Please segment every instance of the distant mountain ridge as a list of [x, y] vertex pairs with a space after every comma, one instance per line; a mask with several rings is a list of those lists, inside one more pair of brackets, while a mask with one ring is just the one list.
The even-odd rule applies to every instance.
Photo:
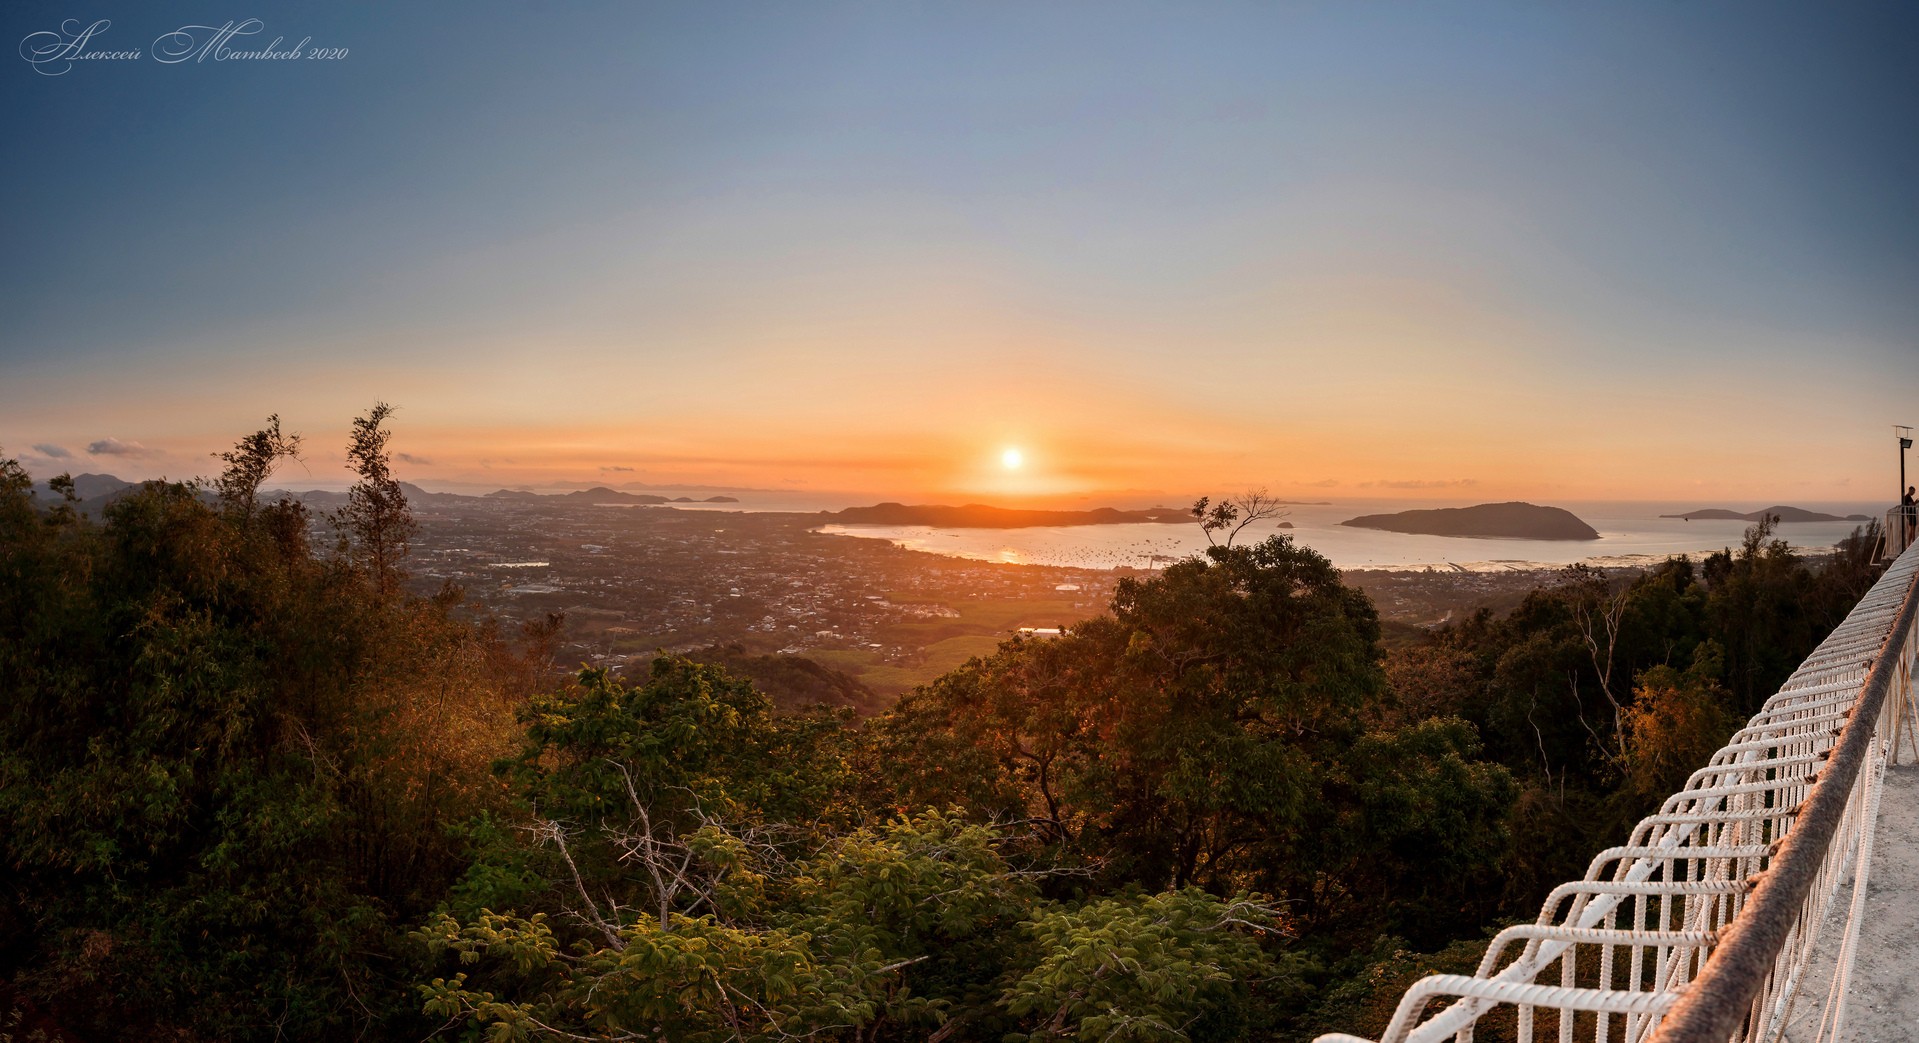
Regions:
[[1818, 522], [1847, 521], [1862, 522], [1871, 520], [1870, 516], [1857, 514], [1842, 516], [1821, 513], [1790, 506], [1773, 506], [1758, 511], [1743, 513], [1721, 508], [1707, 508], [1680, 514], [1661, 515], [1662, 518], [1674, 518], [1688, 520], [1737, 520], [1756, 522], [1767, 516], [1777, 517], [1781, 522]]
[[[548, 494], [502, 489], [483, 497], [463, 494], [430, 492], [410, 482], [400, 481], [399, 486], [410, 502], [425, 504], [497, 499], [584, 504], [623, 503], [655, 505], [705, 503], [738, 503], [738, 497], [716, 495], [698, 499], [687, 496], [668, 497], [654, 494], [625, 493], [601, 486], [575, 492]], [[83, 509], [100, 508], [144, 484], [125, 480], [112, 475], [85, 473], [73, 476], [75, 495]], [[338, 506], [347, 503], [348, 495], [344, 490], [316, 490], [266, 489], [259, 494], [264, 501], [291, 498], [316, 506]], [[50, 504], [60, 499], [44, 480], [33, 484], [30, 491], [33, 496]]]
[[[473, 503], [489, 500], [503, 500], [515, 502], [592, 505], [605, 504], [632, 504], [655, 505], [681, 503], [738, 503], [737, 497], [714, 496], [699, 500], [684, 496], [671, 498], [656, 495], [623, 493], [603, 486], [567, 493], [542, 494], [524, 490], [501, 489], [483, 496], [454, 493], [429, 492], [409, 482], [401, 481], [399, 485], [410, 502], [423, 504], [468, 502]], [[270, 497], [285, 495], [313, 504], [346, 503], [346, 492], [310, 490], [303, 492], [276, 491], [266, 494]]]
[[1504, 538], [1550, 540], [1596, 540], [1601, 535], [1589, 525], [1565, 509], [1516, 501], [1456, 508], [1410, 510], [1391, 514], [1370, 515], [1343, 521], [1341, 525], [1411, 534], [1477, 538]]
[[[115, 495], [136, 487], [138, 483], [129, 482], [107, 474], [84, 473], [72, 476], [75, 495], [81, 502]], [[59, 496], [53, 493], [45, 481], [33, 483], [32, 493], [37, 497], [58, 500]]]
[[837, 512], [821, 511], [822, 516], [840, 524], [918, 525], [948, 528], [1005, 528], [1142, 523], [1190, 523], [1194, 519], [1189, 511], [1172, 508], [1155, 508], [1127, 511], [1109, 507], [1090, 510], [1036, 510], [1001, 508], [980, 504], [957, 505], [906, 505], [895, 502], [885, 502], [873, 506], [848, 508]]
[[487, 495], [483, 498], [521, 500], [534, 502], [547, 501], [588, 504], [646, 504], [653, 505], [675, 503], [738, 503], [737, 497], [717, 495], [698, 500], [685, 496], [671, 498], [655, 494], [639, 494], [622, 492], [603, 486], [565, 493], [543, 494], [529, 491], [501, 489]]
[[[75, 501], [74, 508], [81, 515], [98, 516], [103, 509], [118, 499], [139, 488], [141, 483], [129, 482], [107, 474], [84, 473], [73, 476]], [[49, 508], [63, 501], [63, 496], [53, 492], [46, 481], [34, 482], [28, 493], [39, 503]]]

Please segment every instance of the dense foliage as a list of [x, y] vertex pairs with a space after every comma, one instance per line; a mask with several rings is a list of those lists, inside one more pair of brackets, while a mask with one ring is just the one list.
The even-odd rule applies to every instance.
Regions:
[[[1463, 722], [1436, 716], [1395, 727], [1374, 725], [1387, 701], [1374, 611], [1362, 593], [1343, 586], [1330, 563], [1282, 536], [1252, 547], [1220, 546], [1148, 580], [1122, 580], [1110, 615], [1087, 622], [1057, 641], [1012, 642], [915, 693], [870, 727], [876, 759], [866, 775], [899, 806], [957, 803], [1004, 821], [1023, 821], [1051, 856], [1084, 864], [1098, 887], [1253, 889], [1287, 897], [1292, 916], [1316, 937], [1344, 942], [1385, 929], [1424, 932], [1439, 940], [1482, 921], [1489, 911], [1469, 882], [1475, 874], [1496, 874], [1508, 845], [1504, 819], [1513, 788], [1506, 771], [1478, 759], [1478, 739]], [[1435, 861], [1457, 871], [1438, 880], [1428, 870]]]
[[274, 420], [221, 457], [226, 471], [209, 485], [152, 483], [93, 518], [35, 496], [17, 464], [0, 465], [0, 1015], [32, 1007], [82, 1039], [838, 1040], [1268, 1040], [1375, 1027], [1417, 973], [1471, 966], [1486, 928], [1520, 913], [1686, 776], [1850, 607], [1871, 579], [1869, 533], [1813, 564], [1756, 527], [1739, 549], [1622, 580], [1575, 568], [1504, 618], [1483, 613], [1388, 656], [1372, 605], [1322, 558], [1283, 536], [1243, 547], [1218, 507], [1198, 513], [1225, 542], [1149, 578], [1122, 581], [1109, 612], [1053, 640], [1011, 640], [870, 718], [801, 703], [833, 677], [719, 648], [705, 661], [662, 654], [640, 677], [550, 671], [554, 619], [507, 639], [461, 609], [458, 590], [410, 595], [400, 570], [414, 523], [386, 465], [386, 406], [355, 421], [347, 454], [361, 483], [337, 517], [314, 519], [295, 501], [261, 503], [262, 482], [301, 444]]
[[29, 497], [29, 480], [11, 460], [0, 464], [0, 848], [6, 874], [0, 901], [0, 960], [17, 990], [54, 1001], [69, 1028], [101, 1039], [179, 1031], [209, 1039], [342, 1034], [405, 998], [415, 957], [404, 932], [438, 902], [467, 863], [459, 822], [500, 801], [485, 765], [512, 741], [515, 708], [529, 693], [512, 685], [511, 651], [489, 633], [452, 618], [453, 598], [413, 599], [389, 594], [357, 528], [344, 526], [340, 553], [317, 556], [308, 545], [309, 519], [298, 502], [258, 505], [255, 493], [275, 457], [293, 451], [274, 424], [238, 448], [216, 488], [156, 482], [112, 505], [95, 525], [60, 503], [45, 511]]
[[1492, 754], [1521, 784], [1514, 827], [1529, 839], [1509, 879], [1507, 903], [1517, 911], [1557, 881], [1580, 874], [1592, 852], [1610, 843], [1679, 786], [1761, 705], [1864, 594], [1873, 578], [1877, 530], [1857, 531], [1822, 561], [1808, 561], [1777, 538], [1769, 520], [1749, 529], [1742, 543], [1698, 562], [1676, 557], [1632, 579], [1612, 579], [1580, 566], [1563, 571], [1559, 584], [1535, 591], [1510, 615], [1478, 614], [1437, 634], [1434, 643], [1402, 652], [1387, 662], [1402, 720], [1447, 713], [1471, 722]]

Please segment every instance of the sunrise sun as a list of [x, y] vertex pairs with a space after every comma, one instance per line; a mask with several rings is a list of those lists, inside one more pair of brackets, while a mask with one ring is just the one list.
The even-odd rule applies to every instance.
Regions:
[[1017, 448], [1008, 448], [1003, 451], [1001, 458], [1003, 467], [1008, 470], [1016, 470], [1022, 468], [1024, 460], [1022, 451]]

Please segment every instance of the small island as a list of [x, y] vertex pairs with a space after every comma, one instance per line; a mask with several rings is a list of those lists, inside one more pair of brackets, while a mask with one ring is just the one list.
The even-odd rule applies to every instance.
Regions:
[[1773, 506], [1757, 511], [1743, 513], [1721, 508], [1707, 508], [1680, 514], [1661, 515], [1662, 518], [1674, 518], [1686, 520], [1735, 520], [1749, 522], [1756, 522], [1767, 516], [1775, 517], [1781, 522], [1833, 522], [1840, 521], [1863, 522], [1872, 520], [1869, 516], [1856, 514], [1841, 516], [1815, 512], [1793, 506]]
[[1412, 534], [1460, 537], [1547, 540], [1594, 540], [1600, 538], [1599, 532], [1565, 509], [1520, 502], [1508, 502], [1457, 508], [1410, 510], [1392, 514], [1370, 515], [1343, 521], [1341, 525]]
[[848, 508], [837, 512], [821, 512], [822, 517], [836, 524], [931, 526], [945, 528], [1010, 528], [1145, 523], [1193, 523], [1191, 511], [1165, 508], [1126, 511], [1108, 507], [1082, 511], [1009, 509], [977, 504], [960, 506], [934, 505], [904, 505], [893, 501], [872, 506]]

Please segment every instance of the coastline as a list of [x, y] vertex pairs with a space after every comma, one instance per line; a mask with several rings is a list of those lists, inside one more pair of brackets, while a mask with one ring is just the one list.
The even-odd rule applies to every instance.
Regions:
[[[1418, 535], [1330, 524], [1297, 517], [1293, 528], [1248, 530], [1241, 543], [1283, 534], [1321, 554], [1340, 570], [1428, 571], [1494, 573], [1560, 569], [1577, 563], [1599, 568], [1646, 568], [1675, 556], [1701, 557], [1740, 545], [1746, 525], [1728, 526], [1725, 532], [1701, 531], [1699, 522], [1676, 532], [1654, 520], [1601, 519], [1599, 540], [1555, 540]], [[812, 525], [808, 530], [823, 535], [882, 540], [905, 549], [979, 561], [1103, 570], [1128, 569], [1149, 571], [1204, 551], [1207, 542], [1197, 528], [1179, 529], [1163, 525], [1059, 526], [1010, 530], [947, 529], [934, 526]], [[1798, 555], [1827, 555], [1858, 523], [1801, 523], [1778, 534]]]

